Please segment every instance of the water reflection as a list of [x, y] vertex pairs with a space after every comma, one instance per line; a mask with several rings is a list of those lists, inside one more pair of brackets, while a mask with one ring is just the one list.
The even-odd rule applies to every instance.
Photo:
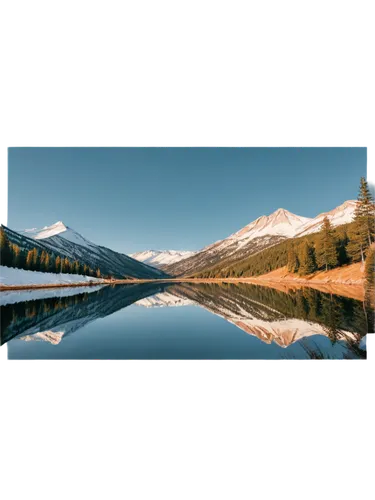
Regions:
[[[69, 342], [71, 357], [94, 357], [94, 343], [86, 333], [98, 329], [88, 325], [111, 316], [101, 324], [101, 341], [109, 353], [112, 341], [117, 357], [170, 358], [192, 357], [197, 358], [301, 358], [362, 358], [366, 357], [363, 340], [368, 331], [373, 331], [373, 312], [359, 300], [322, 292], [309, 288], [285, 292], [262, 286], [247, 284], [158, 284], [152, 283], [120, 286], [107, 286], [94, 290], [76, 290], [76, 295], [59, 296], [47, 296], [33, 300], [31, 294], [26, 301], [17, 301], [16, 292], [9, 293], [7, 298], [1, 297], [1, 343], [9, 342], [11, 357], [27, 355], [28, 345], [36, 343], [48, 344], [56, 350]], [[169, 315], [159, 316], [155, 311], [161, 308], [177, 307], [182, 310], [177, 316], [169, 309]], [[31, 357], [54, 357], [54, 353], [41, 348], [35, 352], [35, 348]], [[211, 320], [194, 312], [193, 305], [211, 313]], [[143, 308], [154, 309], [153, 320], [149, 323], [149, 313], [138, 314]], [[131, 316], [113, 314], [126, 309], [134, 311]], [[127, 324], [132, 326], [132, 339], [123, 331]], [[190, 330], [199, 329], [204, 323], [204, 332], [200, 337]], [[226, 326], [215, 322], [213, 316], [226, 319]], [[187, 325], [194, 317], [196, 322], [187, 329]], [[233, 325], [243, 333], [234, 333]], [[60, 356], [67, 355], [62, 350]]]

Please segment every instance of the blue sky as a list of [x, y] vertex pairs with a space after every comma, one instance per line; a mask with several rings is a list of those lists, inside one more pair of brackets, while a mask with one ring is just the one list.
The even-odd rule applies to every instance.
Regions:
[[146, 249], [158, 249], [197, 250], [236, 231], [261, 215], [271, 213], [281, 207], [299, 215], [313, 217], [319, 213], [332, 209], [346, 200], [356, 198], [360, 177], [366, 175], [366, 148], [9, 148], [9, 195], [8, 226], [14, 229], [42, 227], [60, 220], [92, 241], [125, 253], [130, 253]]

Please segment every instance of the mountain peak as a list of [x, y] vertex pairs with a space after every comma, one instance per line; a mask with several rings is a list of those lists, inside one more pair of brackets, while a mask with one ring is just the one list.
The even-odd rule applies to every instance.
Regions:
[[57, 235], [68, 230], [68, 227], [61, 221], [57, 221], [57, 222], [53, 224], [50, 226], [46, 226], [44, 227], [40, 230], [36, 230], [36, 233], [34, 237], [36, 239], [42, 239]]
[[306, 220], [307, 218], [295, 214], [286, 209], [282, 208], [278, 208], [278, 209], [268, 216], [268, 218], [272, 218], [275, 216], [284, 216], [290, 218], [290, 217], [295, 219], [302, 220]]
[[51, 225], [52, 226], [47, 226], [42, 229], [50, 229], [54, 228], [63, 230], [67, 230], [69, 228], [61, 221], [57, 221], [57, 222]]

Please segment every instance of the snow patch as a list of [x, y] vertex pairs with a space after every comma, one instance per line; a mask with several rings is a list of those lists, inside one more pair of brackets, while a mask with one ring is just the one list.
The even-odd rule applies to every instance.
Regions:
[[44, 299], [66, 297], [86, 293], [91, 293], [100, 290], [104, 285], [98, 285], [94, 286], [70, 287], [58, 288], [38, 289], [18, 290], [0, 291], [0, 306], [17, 303]]
[[168, 292], [162, 292], [150, 297], [145, 298], [138, 301], [134, 304], [136, 305], [148, 308], [155, 307], [177, 307], [191, 305], [195, 305], [197, 304], [189, 299], [185, 299]]
[[70, 284], [77, 283], [75, 284], [97, 282], [101, 284], [102, 280], [97, 278], [74, 274], [59, 274], [26, 270], [16, 268], [12, 268], [4, 266], [0, 266], [0, 285], [8, 286], [13, 285], [26, 285], [49, 284]]
[[59, 221], [54, 224], [50, 226], [45, 226], [44, 228], [40, 229], [35, 228], [31, 229], [27, 229], [22, 231], [18, 231], [19, 233], [32, 238], [36, 240], [41, 240], [49, 238], [55, 236], [59, 236], [71, 242], [78, 244], [87, 248], [90, 248], [95, 245], [86, 239], [74, 230], [65, 225], [62, 221]]
[[341, 205], [332, 210], [328, 212], [322, 213], [305, 223], [299, 230], [297, 235], [298, 237], [314, 233], [319, 231], [322, 227], [324, 218], [327, 217], [330, 221], [333, 226], [337, 226], [352, 222], [354, 218], [354, 214], [357, 202], [354, 200], [348, 200]]
[[48, 342], [53, 345], [58, 345], [61, 341], [63, 337], [65, 332], [63, 331], [56, 332], [49, 330], [48, 331], [40, 332], [34, 333], [36, 334], [26, 335], [18, 338], [21, 340], [23, 340], [27, 342], [32, 341], [44, 341]]

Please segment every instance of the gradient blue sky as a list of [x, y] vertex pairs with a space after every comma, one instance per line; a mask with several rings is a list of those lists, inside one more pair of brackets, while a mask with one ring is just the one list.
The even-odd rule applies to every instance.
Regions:
[[160, 249], [195, 250], [229, 235], [263, 214], [268, 214], [281, 207], [300, 215], [311, 217], [333, 208], [347, 200], [356, 198], [360, 176], [366, 176], [366, 148], [9, 148], [9, 199], [8, 226], [14, 229], [42, 227], [60, 220], [92, 241], [125, 253], [130, 253], [146, 249]]

